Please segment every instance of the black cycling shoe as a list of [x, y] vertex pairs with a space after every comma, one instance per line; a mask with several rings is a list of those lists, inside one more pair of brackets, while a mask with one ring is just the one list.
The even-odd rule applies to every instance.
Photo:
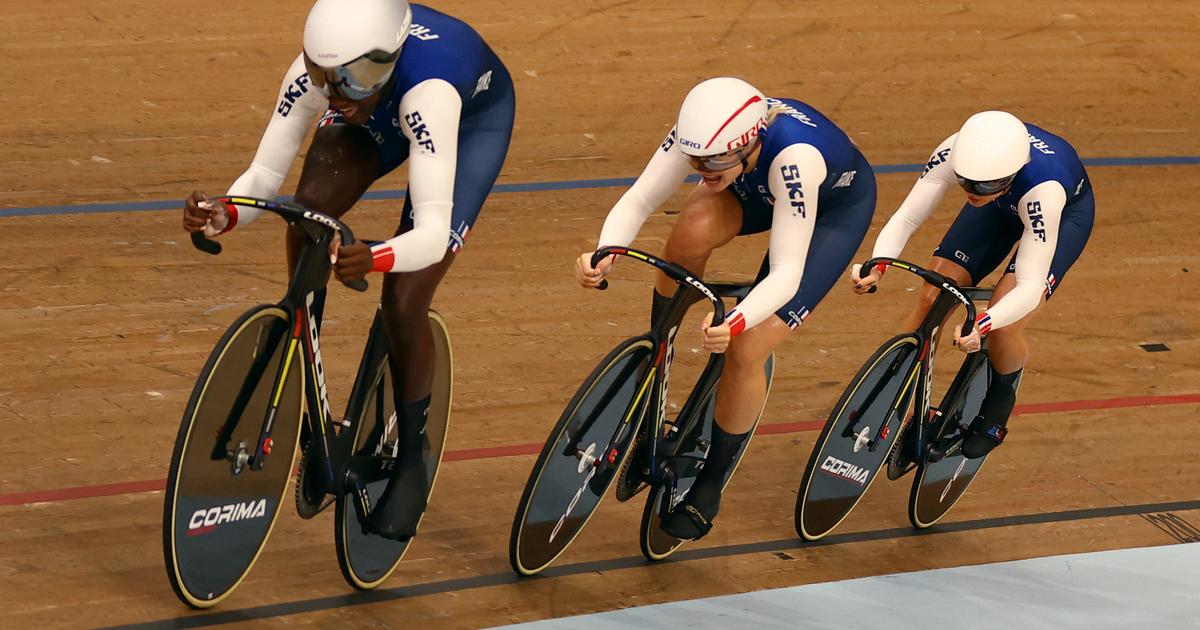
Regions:
[[695, 540], [703, 537], [711, 530], [713, 521], [719, 511], [721, 492], [720, 488], [710, 489], [705, 485], [697, 483], [688, 493], [683, 502], [670, 512], [667, 518], [662, 521], [661, 530], [679, 540]]
[[411, 457], [407, 463], [396, 463], [399, 467], [388, 482], [387, 486], [379, 501], [373, 506], [367, 518], [367, 528], [370, 532], [385, 538], [401, 541], [406, 541], [415, 536], [418, 524], [426, 508], [429, 486], [426, 467], [420, 457]]
[[1001, 444], [1007, 435], [1006, 421], [996, 423], [988, 422], [982, 415], [975, 418], [962, 442], [961, 452], [967, 459], [976, 459], [984, 457]]

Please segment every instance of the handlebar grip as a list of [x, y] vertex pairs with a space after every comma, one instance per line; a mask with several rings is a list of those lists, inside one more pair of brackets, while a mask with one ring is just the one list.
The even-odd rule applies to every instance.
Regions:
[[[859, 277], [860, 279], [864, 277], [869, 274], [873, 266], [869, 264], [871, 260], [869, 260], [859, 265]], [[878, 289], [878, 285], [874, 285], [868, 289], [867, 293], [872, 294], [876, 293]], [[864, 269], [867, 272], [864, 275]]]
[[[595, 269], [601, 260], [602, 260], [610, 254], [603, 254], [598, 250], [592, 254], [590, 262], [592, 268]], [[609, 285], [608, 281], [604, 279], [597, 285], [597, 289], [602, 291], [607, 289]]]
[[191, 232], [191, 242], [196, 249], [211, 255], [216, 255], [221, 253], [222, 249], [222, 245], [216, 241], [206, 238], [202, 232]]
[[960, 333], [960, 337], [964, 337], [971, 334], [975, 325], [977, 312], [973, 302], [966, 303], [967, 315], [961, 328]]
[[365, 292], [368, 288], [368, 282], [364, 279], [360, 279], [356, 280], [352, 280], [345, 283], [348, 287], [355, 290], [359, 292]]
[[351, 245], [357, 241], [348, 225], [341, 224], [338, 230], [342, 243], [342, 245]]

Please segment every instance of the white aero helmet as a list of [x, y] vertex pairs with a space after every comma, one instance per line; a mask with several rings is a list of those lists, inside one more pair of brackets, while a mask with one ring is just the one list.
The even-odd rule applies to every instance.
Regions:
[[410, 29], [412, 15], [408, 0], [317, 0], [307, 16], [303, 38], [304, 58], [311, 82], [326, 96], [358, 100], [366, 98], [378, 91], [389, 79]]
[[[765, 127], [768, 107], [764, 95], [757, 89], [743, 80], [730, 77], [717, 77], [700, 82], [686, 96], [679, 111], [676, 130], [681, 152], [693, 158], [730, 157], [732, 161], [725, 168], [741, 160], [736, 154], [740, 152], [748, 153], [754, 147], [760, 131]], [[697, 169], [709, 160], [692, 160]], [[717, 167], [702, 170], [722, 170]]]
[[1030, 160], [1029, 133], [1024, 123], [1010, 113], [999, 111], [985, 111], [972, 116], [966, 121], [957, 135], [951, 151], [953, 167], [960, 184], [968, 192], [983, 196], [997, 193], [1007, 188], [1017, 173]]

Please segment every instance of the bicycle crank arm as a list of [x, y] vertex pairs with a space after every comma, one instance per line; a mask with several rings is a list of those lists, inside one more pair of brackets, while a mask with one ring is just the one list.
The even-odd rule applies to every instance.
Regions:
[[364, 484], [352, 468], [348, 468], [345, 475], [344, 487], [348, 490], [347, 494], [351, 495], [352, 500], [357, 519], [362, 527], [362, 533], [365, 535], [370, 533], [367, 527], [367, 519], [372, 509], [370, 497], [365, 482]]

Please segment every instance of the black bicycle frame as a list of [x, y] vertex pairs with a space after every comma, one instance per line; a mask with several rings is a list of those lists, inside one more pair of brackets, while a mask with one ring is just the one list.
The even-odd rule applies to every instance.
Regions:
[[[899, 268], [914, 274], [940, 291], [918, 328], [911, 333], [917, 340], [920, 354], [910, 371], [904, 378], [907, 382], [916, 378], [916, 385], [902, 387], [888, 414], [903, 413], [914, 395], [920, 397], [920, 406], [913, 411], [913, 421], [917, 423], [917, 453], [926, 453], [926, 440], [925, 429], [932, 419], [931, 394], [932, 374], [937, 337], [943, 324], [953, 309], [961, 304], [967, 309], [967, 316], [961, 328], [961, 337], [972, 333], [976, 318], [975, 300], [987, 300], [992, 295], [992, 289], [976, 287], [961, 287], [944, 275], [898, 259], [881, 257], [870, 259], [862, 264], [863, 270], [878, 265]], [[964, 361], [969, 369], [960, 369], [949, 391], [953, 391], [963, 374], [969, 374], [977, 362], [987, 360], [982, 348]], [[884, 437], [881, 432], [889, 425], [890, 416], [881, 426], [867, 445], [873, 451]], [[869, 394], [863, 406], [869, 406], [890, 378], [880, 380]]]
[[[643, 336], [651, 342], [656, 350], [651, 368], [655, 370], [649, 399], [645, 404], [653, 408], [646, 411], [655, 413], [655, 422], [646, 424], [648, 462], [652, 476], [659, 475], [659, 448], [663, 433], [667, 388], [674, 341], [679, 325], [690, 306], [702, 299], [707, 299], [713, 307], [713, 326], [723, 323], [725, 314], [724, 305], [716, 289], [699, 279], [689, 270], [641, 251], [622, 247], [604, 247], [594, 252], [591, 262], [593, 268], [606, 256], [627, 256], [652, 265], [679, 285], [665, 311]], [[713, 353], [680, 412], [679, 417], [689, 417], [708, 397], [720, 376], [725, 360], [724, 353]], [[607, 281], [603, 281], [599, 288], [607, 288]]]
[[[295, 353], [300, 352], [300, 364], [303, 371], [305, 398], [313, 434], [321, 436], [318, 441], [330, 483], [335, 478], [329, 427], [338, 423], [333, 419], [320, 352], [319, 329], [310, 308], [316, 292], [325, 287], [331, 268], [328, 250], [334, 234], [339, 234], [344, 245], [354, 244], [355, 240], [350, 228], [335, 218], [310, 210], [299, 205], [245, 197], [229, 196], [213, 200], [228, 206], [249, 206], [275, 213], [303, 232], [306, 240], [284, 298], [276, 305], [289, 314], [291, 324], [287, 351], [281, 356], [278, 377], [272, 387], [271, 399], [250, 464], [251, 470], [260, 470], [273, 447], [271, 434], [283, 388]], [[214, 448], [214, 459], [235, 456], [227, 451], [227, 442], [241, 416], [249, 397], [266, 367], [266, 360], [254, 364], [250, 377], [239, 394]], [[204, 237], [203, 233], [195, 232], [191, 235], [192, 244], [199, 250], [215, 255], [221, 253], [222, 245]], [[368, 288], [365, 279], [347, 283], [353, 290], [364, 291]], [[241, 469], [235, 460], [235, 474]], [[368, 353], [373, 346], [369, 340]]]

